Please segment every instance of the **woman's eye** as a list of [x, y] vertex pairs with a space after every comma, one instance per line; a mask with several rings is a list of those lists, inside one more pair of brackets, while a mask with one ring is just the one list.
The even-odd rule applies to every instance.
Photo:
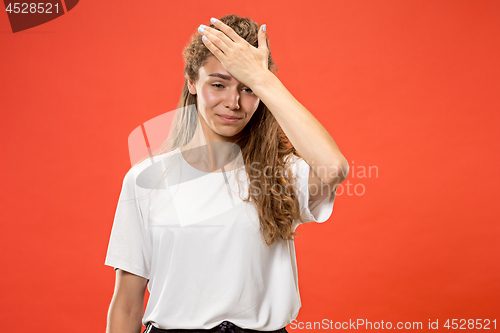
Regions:
[[[216, 83], [211, 85], [214, 87], [217, 88], [224, 88], [224, 85]], [[248, 92], [249, 93], [253, 93], [253, 91], [249, 88], [244, 88], [243, 90]]]

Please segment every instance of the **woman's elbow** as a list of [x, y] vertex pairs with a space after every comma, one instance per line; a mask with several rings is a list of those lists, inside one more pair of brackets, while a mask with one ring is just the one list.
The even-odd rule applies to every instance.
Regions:
[[334, 172], [331, 177], [331, 185], [337, 185], [341, 183], [347, 178], [349, 173], [350, 167], [346, 159], [341, 159], [343, 160], [338, 160], [332, 163], [332, 168]]

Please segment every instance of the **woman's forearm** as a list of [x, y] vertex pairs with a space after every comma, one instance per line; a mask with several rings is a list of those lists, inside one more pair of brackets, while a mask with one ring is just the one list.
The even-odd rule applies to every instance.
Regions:
[[260, 75], [258, 80], [251, 88], [254, 92], [268, 108], [271, 112], [292, 144], [301, 156], [311, 167], [315, 173], [324, 183], [332, 184], [339, 183], [347, 172], [349, 165], [337, 146], [333, 139], [327, 131], [315, 117], [302, 105], [293, 96], [273, 73], [268, 71], [264, 74]]
[[141, 333], [142, 324], [141, 319], [142, 321], [143, 309], [142, 304], [137, 305], [132, 308], [121, 305], [120, 302], [115, 299], [113, 299], [110, 306], [108, 314], [106, 333]]

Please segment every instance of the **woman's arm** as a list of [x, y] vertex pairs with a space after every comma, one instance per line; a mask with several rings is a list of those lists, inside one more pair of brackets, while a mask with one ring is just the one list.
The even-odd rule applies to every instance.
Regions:
[[116, 278], [114, 294], [109, 309], [106, 333], [140, 333], [142, 326], [141, 322], [144, 308], [144, 300], [145, 292], [148, 280], [144, 278], [119, 269], [116, 269]]
[[261, 25], [258, 35], [258, 48], [252, 46], [231, 28], [213, 17], [212, 22], [220, 31], [209, 27], [199, 28], [200, 32], [208, 39], [204, 39], [205, 45], [222, 64], [227, 71], [239, 81], [247, 85], [269, 109], [294, 147], [305, 161], [311, 168], [309, 179], [310, 200], [318, 200], [327, 196], [347, 177], [349, 169], [348, 163], [327, 131], [305, 107], [301, 105], [268, 68], [268, 61], [267, 34]]
[[[330, 194], [336, 186], [346, 179], [349, 171], [349, 164], [342, 154], [331, 136], [321, 124], [305, 107], [301, 105], [272, 72], [262, 72], [251, 88], [254, 92], [269, 109], [296, 150], [311, 168], [309, 179], [310, 200], [318, 200]], [[323, 191], [317, 191], [323, 187]]]

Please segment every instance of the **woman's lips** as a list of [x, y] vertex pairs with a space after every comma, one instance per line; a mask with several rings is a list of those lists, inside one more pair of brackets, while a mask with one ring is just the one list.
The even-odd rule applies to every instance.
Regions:
[[233, 123], [239, 120], [240, 118], [226, 116], [220, 115], [218, 115], [219, 118], [226, 122]]

